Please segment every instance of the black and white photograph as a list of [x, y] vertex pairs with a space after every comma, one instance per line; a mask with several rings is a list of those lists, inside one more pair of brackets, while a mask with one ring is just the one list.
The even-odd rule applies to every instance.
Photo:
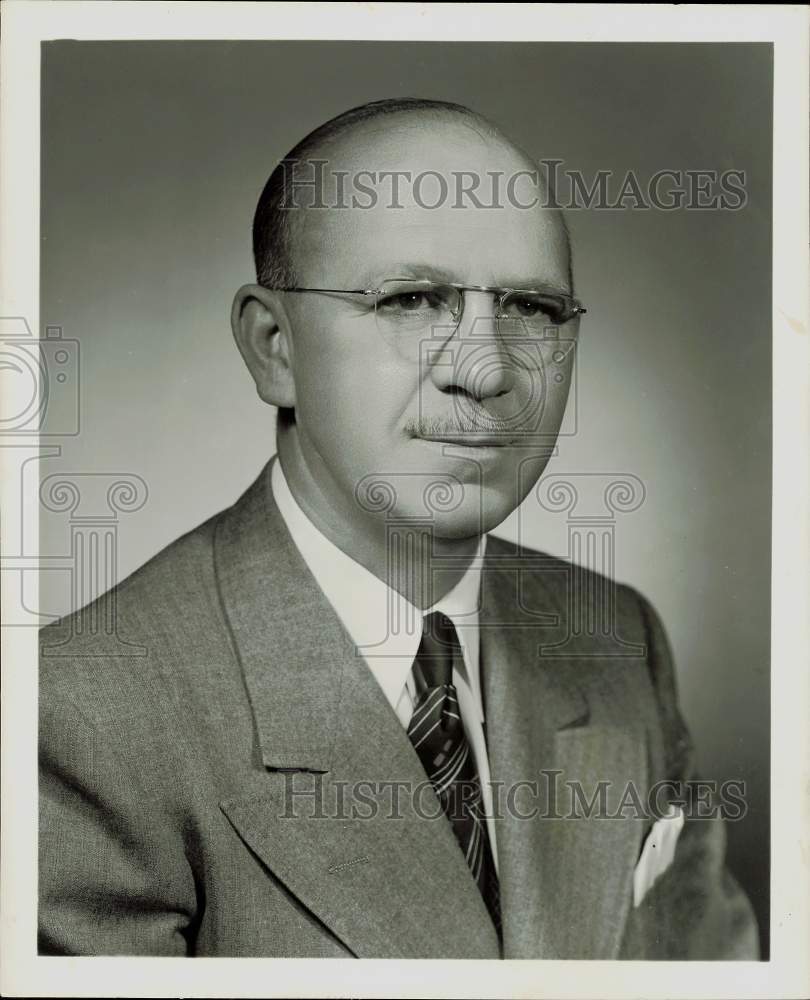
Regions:
[[4, 221], [1, 372], [9, 388], [2, 417], [4, 729], [22, 749], [16, 769], [4, 736], [4, 861], [4, 915], [18, 964], [3, 993], [32, 984], [44, 995], [249, 996], [801, 996], [810, 983], [804, 941], [808, 901], [806, 574], [807, 540], [807, 12], [802, 8], [705, 8], [649, 5], [624, 35], [610, 25], [611, 5], [511, 5], [479, 4], [231, 4], [157, 4], [17, 3], [9, 19], [27, 44], [3, 50], [7, 78], [33, 64], [37, 88], [14, 104], [34, 134], [27, 159], [3, 145], [3, 218], [34, 221], [10, 264]]

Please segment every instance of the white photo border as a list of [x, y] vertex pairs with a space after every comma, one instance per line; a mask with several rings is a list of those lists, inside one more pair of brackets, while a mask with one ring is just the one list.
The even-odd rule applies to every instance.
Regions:
[[[804, 6], [722, 5], [495, 4], [132, 2], [52, 2], [48, 0], [5, 0], [0, 71], [0, 218], [0, 317], [23, 316], [33, 331], [39, 330], [40, 45], [47, 39], [330, 39], [499, 41], [772, 42], [774, 47], [773, 412], [771, 887], [771, 958], [764, 962], [506, 962], [295, 959], [54, 958], [36, 956], [37, 806], [36, 802], [37, 668], [36, 629], [3, 629], [2, 881], [2, 994], [7, 996], [248, 997], [256, 996], [543, 997], [802, 997], [810, 995], [810, 743], [808, 647], [808, 523], [808, 456], [810, 452], [808, 297], [808, 11]], [[24, 495], [13, 476], [12, 446], [0, 439], [0, 499], [4, 553], [17, 552], [19, 527], [12, 514], [23, 508], [34, 523], [39, 504], [34, 480]], [[19, 609], [20, 591], [4, 579], [1, 604], [8, 619]], [[0, 396], [1, 413], [16, 413], [13, 381]]]

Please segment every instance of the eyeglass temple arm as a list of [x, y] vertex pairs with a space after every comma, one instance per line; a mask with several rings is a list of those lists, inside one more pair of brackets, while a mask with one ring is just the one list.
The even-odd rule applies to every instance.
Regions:
[[292, 286], [280, 287], [274, 286], [271, 290], [286, 292], [319, 292], [343, 294], [354, 294], [371, 295], [379, 293], [380, 289], [346, 289], [324, 288], [306, 287]]

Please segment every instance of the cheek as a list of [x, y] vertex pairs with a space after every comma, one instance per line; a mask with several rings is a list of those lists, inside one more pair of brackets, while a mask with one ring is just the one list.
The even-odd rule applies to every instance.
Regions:
[[392, 438], [401, 434], [401, 423], [416, 385], [416, 375], [397, 358], [393, 357], [388, 347], [366, 331], [332, 325], [308, 329], [307, 333], [297, 338], [293, 368], [295, 381], [297, 422], [307, 437], [342, 463], [361, 463], [392, 447]]
[[[564, 413], [572, 376], [571, 355], [554, 347], [549, 349], [532, 344], [531, 365], [528, 353], [520, 355], [511, 370], [513, 380], [511, 390], [508, 394], [490, 397], [486, 402], [487, 409], [518, 435], [555, 434]], [[465, 408], [475, 409], [478, 404], [464, 403]]]

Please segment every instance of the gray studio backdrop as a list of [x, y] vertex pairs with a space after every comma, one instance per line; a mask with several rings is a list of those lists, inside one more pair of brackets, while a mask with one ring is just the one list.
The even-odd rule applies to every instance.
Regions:
[[[387, 96], [428, 96], [466, 103], [497, 122], [529, 151], [593, 178], [600, 169], [620, 180], [632, 169], [643, 182], [660, 170], [744, 170], [747, 202], [739, 211], [637, 209], [570, 211], [577, 291], [588, 305], [579, 348], [574, 432], [563, 438], [547, 472], [635, 475], [647, 492], [638, 510], [613, 515], [616, 575], [649, 595], [666, 624], [678, 666], [682, 702], [706, 776], [747, 782], [748, 814], [728, 828], [730, 864], [754, 900], [764, 933], [767, 929], [769, 870], [770, 393], [771, 48], [767, 45], [297, 42], [58, 42], [44, 45], [42, 97], [41, 336], [49, 325], [79, 343], [80, 433], [59, 439], [59, 453], [42, 460], [40, 475], [94, 473], [81, 482], [105, 485], [110, 474], [139, 476], [149, 494], [140, 509], [116, 508], [118, 580], [177, 536], [234, 500], [274, 450], [274, 413], [259, 402], [229, 334], [228, 314], [233, 290], [251, 277], [250, 224], [257, 197], [276, 160], [311, 128], [348, 107]], [[41, 546], [54, 565], [42, 575], [40, 607], [57, 615], [73, 604], [69, 555], [77, 512], [42, 510]], [[545, 512], [534, 499], [497, 531], [564, 556], [568, 553], [571, 514]], [[103, 489], [92, 502], [106, 509]]]

